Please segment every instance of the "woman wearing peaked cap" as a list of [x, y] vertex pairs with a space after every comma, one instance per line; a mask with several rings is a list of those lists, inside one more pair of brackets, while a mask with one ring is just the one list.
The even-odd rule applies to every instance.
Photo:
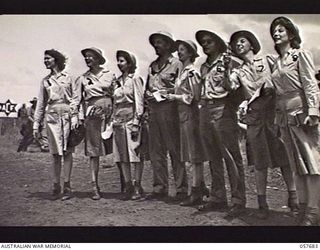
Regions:
[[223, 209], [227, 209], [227, 199], [224, 176], [224, 170], [223, 159], [225, 160], [231, 185], [231, 195], [232, 207], [238, 211], [243, 211], [246, 201], [245, 193], [244, 172], [240, 150], [238, 142], [238, 131], [236, 111], [229, 95], [230, 91], [225, 86], [226, 77], [225, 62], [223, 53], [226, 52], [227, 47], [225, 43], [219, 36], [212, 32], [204, 30], [196, 32], [196, 38], [203, 49], [203, 51], [207, 56], [206, 62], [202, 64], [200, 69], [201, 77], [201, 91], [199, 116], [200, 118], [200, 138], [204, 156], [203, 161], [209, 161], [212, 185], [209, 202], [197, 208], [201, 211], [208, 210]]
[[[114, 91], [114, 103], [113, 116], [112, 120], [114, 133], [113, 138], [113, 150], [115, 162], [120, 163], [121, 165], [125, 180], [125, 192], [123, 200], [127, 200], [131, 199], [136, 200], [142, 197], [143, 193], [141, 182], [143, 167], [138, 150], [141, 140], [141, 120], [144, 110], [144, 90], [145, 86], [141, 77], [135, 74], [136, 66], [136, 60], [134, 55], [126, 51], [120, 50], [116, 52], [116, 56], [119, 69], [122, 74], [116, 79], [117, 84]], [[131, 166], [135, 166], [134, 177], [134, 183], [132, 183], [131, 170]]]
[[177, 100], [180, 125], [180, 152], [182, 162], [190, 162], [192, 165], [192, 183], [191, 194], [188, 199], [180, 203], [181, 206], [188, 206], [199, 205], [202, 201], [202, 196], [209, 193], [204, 183], [201, 145], [199, 141], [199, 116], [198, 103], [200, 96], [200, 91], [201, 87], [200, 82], [200, 74], [193, 64], [198, 55], [196, 46], [192, 41], [186, 40], [187, 41], [177, 40], [176, 45], [178, 52], [179, 59], [183, 64], [183, 68], [179, 76], [175, 89], [175, 94], [168, 94], [167, 98]]
[[228, 82], [232, 90], [241, 89], [244, 93], [245, 101], [240, 105], [246, 109], [247, 136], [252, 152], [255, 168], [256, 182], [258, 198], [259, 212], [257, 215], [260, 219], [267, 219], [269, 212], [266, 196], [266, 191], [268, 171], [268, 167], [280, 167], [288, 190], [288, 205], [292, 212], [296, 213], [298, 209], [298, 203], [296, 189], [292, 173], [284, 146], [276, 134], [277, 128], [274, 124], [275, 97], [273, 91], [270, 91], [271, 83], [271, 75], [269, 66], [265, 57], [259, 57], [255, 55], [260, 51], [260, 43], [252, 32], [245, 30], [235, 32], [231, 35], [230, 42], [232, 52], [239, 58], [243, 60], [243, 64], [231, 71]]
[[104, 131], [106, 124], [109, 123], [112, 113], [112, 107], [113, 83], [115, 79], [115, 75], [107, 69], [103, 68], [102, 66], [106, 61], [100, 49], [99, 49], [93, 47], [84, 49], [81, 52], [89, 69], [88, 71], [79, 77], [76, 81], [74, 92], [77, 105], [83, 104], [85, 113], [85, 155], [90, 156], [90, 167], [92, 175], [93, 196], [92, 197], [93, 200], [98, 200], [101, 198], [100, 189], [98, 184], [99, 162], [99, 157], [111, 153], [111, 148], [106, 147], [101, 136], [101, 132]]
[[53, 199], [59, 198], [61, 192], [60, 179], [62, 159], [63, 159], [64, 171], [63, 201], [72, 197], [70, 182], [72, 166], [72, 152], [74, 152], [74, 148], [67, 145], [69, 135], [72, 127], [75, 126], [75, 118], [77, 114], [72, 88], [74, 87], [74, 83], [71, 77], [64, 71], [65, 67], [66, 57], [59, 51], [53, 49], [49, 50], [46, 50], [44, 54], [44, 63], [46, 68], [50, 70], [50, 74], [44, 78], [41, 83], [34, 117], [33, 132], [35, 138], [40, 138], [40, 125], [45, 118], [50, 152], [53, 156]]
[[280, 127], [281, 135], [286, 147], [291, 167], [295, 174], [300, 208], [299, 225], [307, 226], [318, 225], [320, 192], [320, 138], [319, 115], [319, 89], [315, 76], [315, 69], [311, 53], [300, 48], [301, 40], [298, 29], [291, 20], [285, 17], [278, 17], [271, 23], [270, 32], [274, 42], [276, 50], [279, 56], [272, 61], [272, 79], [277, 97], [276, 100], [276, 122]]

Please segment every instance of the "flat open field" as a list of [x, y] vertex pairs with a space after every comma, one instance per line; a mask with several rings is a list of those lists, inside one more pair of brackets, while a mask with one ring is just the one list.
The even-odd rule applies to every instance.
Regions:
[[[257, 226], [268, 225], [273, 226], [294, 225], [294, 220], [289, 214], [286, 205], [287, 195], [279, 169], [269, 170], [268, 197], [269, 205], [272, 210], [269, 220], [259, 220], [255, 217], [257, 204], [256, 200], [254, 176], [252, 170], [252, 166], [246, 166], [247, 212], [240, 218], [229, 220], [224, 219], [226, 211], [199, 212], [194, 207], [182, 207], [171, 202], [142, 200], [138, 201], [120, 201], [120, 193], [119, 173], [116, 167], [100, 169], [100, 182], [103, 198], [98, 201], [91, 200], [90, 172], [88, 166], [88, 158], [83, 155], [83, 144], [79, 145], [74, 156], [74, 167], [72, 175], [72, 186], [74, 193], [74, 198], [66, 201], [59, 200], [55, 201], [50, 200], [51, 186], [51, 155], [47, 153], [35, 152], [28, 152], [16, 153], [19, 137], [18, 128], [14, 127], [0, 136], [0, 226], [135, 226], [249, 226], [253, 225]], [[152, 191], [152, 171], [150, 162], [146, 162], [143, 177], [143, 187], [148, 194]], [[112, 165], [112, 156], [102, 157], [100, 163]], [[211, 184], [207, 165], [205, 171], [207, 185]], [[175, 191], [171, 176], [170, 181], [170, 192], [173, 196]], [[30, 147], [30, 151], [37, 151], [34, 147]]]

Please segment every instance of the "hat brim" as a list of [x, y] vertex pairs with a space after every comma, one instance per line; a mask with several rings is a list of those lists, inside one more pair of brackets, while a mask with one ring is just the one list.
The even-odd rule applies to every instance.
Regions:
[[[260, 51], [261, 47], [259, 42], [255, 35], [252, 33], [248, 31], [242, 30], [244, 31], [238, 31], [232, 34], [230, 39], [230, 43], [231, 45], [240, 37], [244, 37], [248, 39], [250, 43], [253, 48], [253, 53], [256, 54]], [[233, 48], [232, 49], [233, 51]]]
[[104, 64], [106, 61], [106, 59], [101, 55], [94, 50], [89, 48], [81, 50], [82, 55], [85, 56], [86, 51], [87, 52], [91, 52], [95, 54], [98, 58], [99, 62], [100, 65]]
[[219, 44], [221, 48], [221, 52], [225, 52], [227, 50], [227, 46], [223, 39], [221, 37], [214, 33], [210, 31], [206, 30], [199, 30], [201, 31], [197, 31], [195, 36], [197, 41], [201, 46], [201, 41], [202, 37], [206, 35], [210, 36]]
[[182, 40], [178, 40], [174, 43], [176, 44], [176, 48], [178, 48], [179, 45], [182, 44], [186, 45], [189, 49], [190, 48], [193, 53], [195, 57], [199, 57], [199, 55], [195, 49], [186, 42]]
[[298, 43], [301, 44], [302, 41], [299, 32], [298, 27], [288, 18], [284, 16], [280, 16], [273, 20], [270, 27], [270, 33], [272, 37], [273, 35], [273, 29], [276, 22], [280, 22], [278, 21], [281, 20], [281, 19], [286, 21], [289, 25], [290, 31], [295, 38]]
[[175, 52], [177, 50], [175, 42], [172, 38], [163, 34], [156, 33], [149, 35], [149, 41], [152, 46], [154, 46], [154, 41], [156, 37], [160, 37], [166, 40], [170, 43], [171, 47], [171, 52]]
[[122, 56], [127, 60], [129, 61], [129, 62], [132, 66], [132, 68], [133, 72], [136, 68], [136, 60], [133, 55], [132, 55], [128, 52], [123, 50], [119, 50], [117, 51], [116, 52], [116, 57], [117, 59]]

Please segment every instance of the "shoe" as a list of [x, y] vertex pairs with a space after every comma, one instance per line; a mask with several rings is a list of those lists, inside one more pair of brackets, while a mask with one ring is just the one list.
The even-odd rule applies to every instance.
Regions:
[[258, 219], [265, 220], [269, 217], [269, 208], [267, 207], [262, 207], [258, 209], [257, 215], [256, 215]]
[[200, 189], [202, 196], [206, 196], [209, 197], [210, 193], [209, 188], [207, 188], [207, 185], [206, 187], [205, 182], [201, 182], [200, 187], [201, 191]]
[[180, 202], [186, 199], [187, 199], [188, 195], [187, 192], [178, 192], [171, 200], [175, 202]]
[[202, 199], [201, 190], [202, 187], [192, 187], [191, 189], [191, 193], [189, 197], [185, 200], [180, 203], [180, 206], [191, 206], [200, 205], [202, 203]]
[[133, 194], [131, 198], [133, 200], [138, 200], [142, 198], [143, 198], [144, 194], [144, 191], [141, 185], [141, 182], [136, 182], [135, 180]]
[[209, 211], [222, 210], [227, 208], [228, 207], [226, 202], [211, 202], [213, 201], [209, 202], [203, 205], [201, 205], [198, 207], [198, 211]]
[[100, 200], [101, 198], [100, 188], [99, 187], [97, 183], [96, 182], [92, 182], [93, 188], [93, 196], [90, 198], [93, 200]]
[[296, 220], [295, 220], [297, 225], [300, 225], [302, 222], [305, 216], [306, 208], [307, 208], [307, 204], [305, 203], [299, 203], [299, 211], [297, 217], [296, 215]]
[[72, 198], [72, 193], [70, 185], [70, 182], [65, 182], [64, 185], [63, 191], [63, 195], [61, 199], [63, 201], [67, 200], [71, 198]]
[[165, 192], [153, 192], [145, 198], [148, 200], [162, 200], [166, 198], [167, 196], [168, 198], [168, 194]]
[[318, 208], [313, 208], [307, 207], [306, 210], [305, 215], [301, 223], [300, 222], [300, 226], [318, 226], [318, 219], [319, 221], [318, 212], [319, 214]]
[[244, 213], [245, 211], [245, 206], [240, 204], [234, 204], [230, 209], [227, 214], [227, 217], [238, 217]]
[[125, 183], [125, 187], [122, 197], [120, 199], [124, 201], [131, 200], [134, 190], [134, 187], [131, 182], [127, 182]]
[[59, 198], [61, 194], [61, 188], [60, 183], [54, 183], [53, 186], [52, 195], [51, 193], [51, 198], [52, 200], [56, 200], [59, 199]]
[[267, 202], [266, 195], [258, 195], [257, 198], [258, 198], [258, 202], [259, 208], [256, 216], [257, 216], [258, 219], [260, 219], [264, 220], [268, 218], [269, 216], [269, 207]]
[[290, 191], [289, 193], [288, 202], [288, 206], [290, 209], [291, 213], [293, 216], [294, 217], [298, 217], [299, 215], [299, 206], [298, 199], [296, 191]]

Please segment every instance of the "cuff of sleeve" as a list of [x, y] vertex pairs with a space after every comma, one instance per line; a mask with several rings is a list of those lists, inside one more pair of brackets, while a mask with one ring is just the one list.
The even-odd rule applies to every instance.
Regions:
[[39, 123], [38, 122], [34, 122], [33, 126], [33, 130], [38, 130], [39, 128]]
[[134, 118], [133, 121], [132, 125], [133, 124], [135, 126], [140, 126], [140, 119], [138, 118]]
[[318, 116], [318, 118], [320, 114], [319, 113], [319, 109], [315, 108], [309, 108], [308, 112], [309, 116]]

